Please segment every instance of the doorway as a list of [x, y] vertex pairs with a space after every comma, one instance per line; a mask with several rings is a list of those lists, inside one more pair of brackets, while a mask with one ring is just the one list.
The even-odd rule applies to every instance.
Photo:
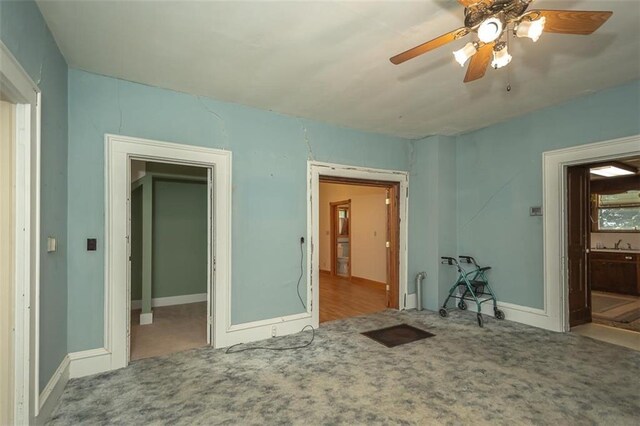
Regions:
[[573, 331], [588, 332], [597, 329], [599, 334], [616, 334], [624, 336], [623, 330], [640, 333], [640, 173], [640, 156], [618, 158], [567, 167], [567, 215], [569, 324]]
[[105, 136], [106, 158], [105, 190], [106, 194], [105, 219], [106, 236], [105, 241], [105, 334], [104, 347], [98, 355], [104, 360], [104, 371], [125, 367], [129, 364], [130, 342], [131, 291], [130, 285], [131, 227], [130, 217], [132, 160], [174, 164], [207, 169], [207, 246], [206, 250], [207, 268], [207, 343], [217, 347], [229, 344], [229, 307], [231, 255], [231, 155], [229, 151], [108, 134]]
[[4, 44], [0, 41], [0, 424], [27, 424], [33, 422], [41, 407], [40, 395], [38, 391], [39, 373], [38, 328], [39, 300], [40, 228], [39, 194], [40, 186], [40, 91]]
[[376, 312], [389, 308], [398, 309], [399, 217], [399, 183], [375, 180], [341, 178], [321, 175], [319, 179], [320, 238], [319, 243], [320, 256], [319, 321], [323, 322]]
[[208, 191], [207, 184], [208, 168], [131, 159], [131, 182], [130, 223], [131, 230], [130, 281], [131, 306], [130, 317], [130, 360], [135, 360], [173, 353], [208, 345], [207, 315], [209, 302], [207, 280]]
[[[333, 202], [329, 202], [330, 210], [330, 223], [331, 245], [330, 249], [331, 257], [331, 268], [332, 274], [349, 279], [351, 278], [351, 234], [350, 230], [351, 208], [351, 200]], [[326, 187], [321, 180], [321, 198], [323, 186]], [[324, 205], [322, 198], [320, 202], [323, 207]]]

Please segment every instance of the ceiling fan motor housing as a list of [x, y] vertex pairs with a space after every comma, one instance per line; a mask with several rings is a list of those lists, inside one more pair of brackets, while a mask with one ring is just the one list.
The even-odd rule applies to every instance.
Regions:
[[491, 17], [495, 17], [501, 20], [504, 26], [510, 22], [520, 17], [526, 10], [532, 0], [494, 0], [489, 4], [481, 1], [469, 7], [465, 8], [465, 28], [476, 29], [482, 22]]

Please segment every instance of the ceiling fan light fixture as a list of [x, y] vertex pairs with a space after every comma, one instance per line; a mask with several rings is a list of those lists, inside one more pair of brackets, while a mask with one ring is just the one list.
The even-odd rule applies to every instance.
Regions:
[[506, 43], [503, 42], [496, 44], [493, 53], [493, 60], [491, 66], [495, 69], [501, 68], [509, 64], [512, 60], [512, 56], [508, 53], [508, 49]]
[[481, 23], [477, 31], [478, 37], [481, 41], [485, 43], [489, 43], [494, 41], [499, 38], [503, 31], [504, 27], [502, 21], [495, 17], [490, 17]]
[[546, 18], [544, 16], [536, 20], [523, 19], [517, 26], [516, 31], [516, 36], [520, 38], [526, 37], [531, 39], [534, 43], [538, 40], [542, 33], [546, 22]]
[[477, 51], [477, 47], [475, 43], [470, 42], [460, 49], [453, 52], [454, 57], [457, 62], [463, 67], [467, 60], [473, 56]]

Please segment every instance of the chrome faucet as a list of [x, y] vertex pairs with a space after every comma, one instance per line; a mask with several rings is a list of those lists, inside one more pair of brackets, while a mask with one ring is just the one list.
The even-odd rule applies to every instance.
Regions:
[[618, 239], [618, 242], [614, 244], [614, 248], [617, 250], [621, 249], [620, 248], [619, 245], [621, 244], [622, 240], [621, 238], [619, 241]]

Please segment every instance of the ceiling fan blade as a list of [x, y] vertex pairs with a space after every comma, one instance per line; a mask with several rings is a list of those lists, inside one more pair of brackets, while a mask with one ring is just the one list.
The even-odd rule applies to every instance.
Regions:
[[494, 2], [492, 1], [494, 0], [457, 0], [462, 6], [467, 7], [471, 6], [478, 3], [483, 3], [487, 4], [487, 6]]
[[482, 78], [485, 74], [492, 57], [493, 50], [495, 43], [489, 43], [480, 47], [476, 53], [471, 59], [464, 80], [465, 83], [473, 81]]
[[546, 18], [546, 22], [543, 31], [552, 33], [575, 34], [587, 35], [592, 33], [596, 30], [609, 19], [613, 12], [609, 11], [584, 11], [562, 10], [533, 10], [529, 13], [534, 14], [538, 13]]
[[394, 64], [398, 65], [408, 60], [428, 52], [464, 36], [468, 34], [468, 30], [463, 27], [442, 35], [434, 39], [417, 46], [390, 58], [390, 61]]

